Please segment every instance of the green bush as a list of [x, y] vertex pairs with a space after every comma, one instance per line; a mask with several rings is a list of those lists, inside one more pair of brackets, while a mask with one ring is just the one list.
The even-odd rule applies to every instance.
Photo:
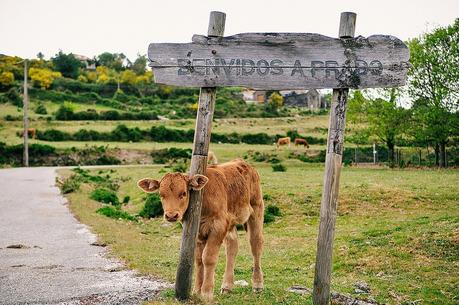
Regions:
[[187, 171], [188, 167], [186, 162], [184, 161], [179, 161], [181, 162], [178, 162], [172, 167], [172, 171], [175, 172], [185, 173]]
[[274, 216], [270, 214], [265, 213], [264, 216], [264, 223], [267, 224], [275, 221], [275, 216]]
[[162, 216], [164, 212], [162, 206], [160, 199], [159, 194], [155, 193], [152, 193], [147, 195], [146, 201], [144, 206], [142, 210], [140, 211], [139, 216], [143, 217], [144, 218], [154, 218], [160, 216]]
[[45, 115], [47, 114], [47, 110], [45, 106], [42, 103], [38, 104], [38, 105], [35, 110], [35, 113]]
[[130, 195], [129, 197], [128, 195], [124, 197], [122, 203], [125, 204], [129, 203], [130, 199]]
[[137, 221], [136, 217], [127, 213], [127, 212], [108, 206], [103, 206], [105, 207], [100, 208], [96, 211], [97, 213], [111, 218], [118, 219], [123, 219], [131, 221]]
[[120, 203], [118, 198], [115, 192], [112, 191], [104, 188], [98, 188], [91, 192], [90, 197], [92, 199], [99, 202], [115, 205], [119, 205]]
[[23, 101], [18, 89], [14, 87], [11, 87], [5, 94], [4, 92], [4, 97], [12, 104], [16, 106], [21, 107], [23, 106]]
[[[56, 151], [54, 147], [48, 145], [38, 144], [33, 144], [29, 146], [29, 161], [30, 165], [41, 165], [47, 160], [56, 156], [57, 155]], [[22, 164], [23, 152], [23, 144], [9, 146], [2, 142], [0, 142], [0, 164], [18, 165]]]
[[275, 221], [276, 217], [282, 216], [281, 215], [280, 209], [276, 206], [271, 204], [265, 207], [264, 216], [264, 222], [265, 224], [270, 223]]
[[71, 176], [63, 181], [63, 182], [60, 186], [60, 188], [63, 194], [66, 194], [71, 193], [77, 191], [80, 187], [81, 183], [78, 178], [77, 175], [73, 175]]
[[161, 149], [157, 150], [153, 150], [151, 153], [152, 158], [154, 163], [164, 164], [170, 161], [174, 161], [182, 159], [190, 159], [191, 157], [192, 150], [190, 149], [184, 149], [173, 147], [169, 148]]
[[[314, 156], [307, 156], [306, 154], [298, 155], [297, 154], [296, 158], [304, 162], [311, 163], [321, 163], [325, 162], [326, 155], [326, 151], [325, 150], [321, 150], [318, 155]], [[295, 156], [294, 154], [293, 156]]]
[[266, 212], [275, 216], [281, 216], [281, 213], [279, 207], [269, 204], [266, 208]]
[[20, 116], [13, 116], [9, 114], [4, 117], [6, 121], [21, 121], [22, 119], [22, 117]]
[[286, 166], [282, 165], [284, 164], [278, 163], [274, 163], [273, 165], [272, 163], [272, 168], [274, 172], [285, 172], [287, 170]]

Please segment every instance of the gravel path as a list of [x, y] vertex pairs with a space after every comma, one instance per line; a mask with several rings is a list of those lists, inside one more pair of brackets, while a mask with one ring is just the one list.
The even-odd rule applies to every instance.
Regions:
[[90, 232], [86, 226], [78, 222], [68, 210], [65, 199], [54, 185], [56, 175], [55, 168], [14, 168], [16, 169], [0, 169], [0, 304], [124, 304], [140, 304], [144, 301], [155, 297], [161, 289], [170, 286], [165, 282], [138, 276], [134, 271], [128, 270], [118, 261], [107, 258], [105, 248], [90, 244], [96, 241], [96, 236]]

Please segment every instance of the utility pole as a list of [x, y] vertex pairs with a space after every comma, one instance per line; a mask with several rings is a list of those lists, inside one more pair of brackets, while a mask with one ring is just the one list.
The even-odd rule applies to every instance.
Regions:
[[24, 59], [24, 81], [23, 102], [23, 124], [24, 128], [23, 137], [24, 141], [23, 164], [26, 168], [27, 167], [29, 166], [29, 162], [28, 141], [28, 124], [29, 126], [28, 117], [28, 106], [29, 102], [28, 95], [28, 59]]

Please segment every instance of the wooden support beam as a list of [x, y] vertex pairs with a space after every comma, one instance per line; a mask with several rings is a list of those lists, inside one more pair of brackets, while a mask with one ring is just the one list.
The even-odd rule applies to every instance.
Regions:
[[[346, 111], [349, 88], [332, 89], [333, 90], [332, 102], [330, 112], [328, 137], [327, 142], [327, 151], [325, 165], [324, 182], [320, 213], [320, 221], [318, 238], [313, 295], [313, 305], [328, 305], [330, 301], [330, 286], [332, 266], [332, 257], [333, 243], [337, 211], [340, 175], [342, 160]], [[354, 36], [355, 31], [356, 13], [344, 12], [341, 16], [339, 31], [340, 38], [349, 38]]]
[[[196, 241], [199, 229], [202, 201], [202, 191], [195, 191], [191, 190], [188, 209], [183, 218], [183, 229], [180, 253], [180, 258], [176, 276], [175, 291], [176, 297], [180, 300], [188, 299], [190, 295], [195, 254]], [[216, 91], [216, 87], [201, 88], [197, 113], [192, 157], [191, 164], [190, 175], [199, 174], [204, 174], [207, 166], [207, 159], [211, 133], [211, 126], [215, 107]], [[224, 32], [226, 15], [224, 13], [215, 11], [210, 13], [208, 36], [221, 37]]]

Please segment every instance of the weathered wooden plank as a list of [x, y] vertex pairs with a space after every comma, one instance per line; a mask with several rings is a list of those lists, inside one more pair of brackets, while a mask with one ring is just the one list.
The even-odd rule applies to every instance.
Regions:
[[362, 37], [337, 39], [317, 34], [303, 33], [245, 33], [227, 37], [210, 37], [194, 35], [192, 43], [151, 43], [148, 52], [156, 83], [192, 87], [233, 86], [243, 86], [258, 89], [294, 89], [317, 88], [349, 88], [392, 87], [404, 85], [409, 64], [409, 51], [406, 45], [396, 37], [384, 35], [376, 35], [366, 38]]
[[[188, 299], [190, 294], [194, 262], [195, 254], [196, 241], [199, 229], [202, 203], [202, 192], [198, 191], [190, 190], [190, 194], [189, 205], [183, 219], [183, 229], [180, 253], [180, 258], [177, 270], [175, 289], [176, 297], [181, 300]], [[195, 133], [191, 163], [190, 175], [201, 174], [205, 174], [207, 163], [207, 159], [211, 133], [212, 121], [215, 107], [216, 93], [216, 88], [201, 88], [196, 119]], [[208, 36], [223, 36], [225, 25], [226, 13], [212, 11], [210, 16], [208, 31]]]

